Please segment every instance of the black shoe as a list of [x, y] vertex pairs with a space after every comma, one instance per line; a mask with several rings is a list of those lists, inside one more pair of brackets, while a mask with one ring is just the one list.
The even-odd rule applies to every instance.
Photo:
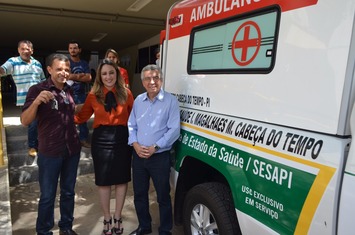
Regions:
[[69, 230], [60, 230], [60, 231], [59, 235], [78, 235], [76, 232], [71, 229], [67, 229]]
[[152, 233], [152, 230], [150, 229], [143, 229], [140, 227], [138, 227], [138, 228], [129, 234], [130, 235], [143, 235]]

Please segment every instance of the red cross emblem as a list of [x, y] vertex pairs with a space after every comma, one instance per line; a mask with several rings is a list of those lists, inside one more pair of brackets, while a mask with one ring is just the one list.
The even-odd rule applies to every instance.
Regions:
[[[242, 24], [237, 30], [233, 38], [232, 43], [232, 56], [235, 63], [241, 66], [245, 66], [249, 64], [254, 60], [257, 55], [260, 48], [261, 34], [259, 26], [255, 22], [251, 21], [247, 21]], [[256, 32], [257, 36], [258, 37], [252, 38], [251, 37], [251, 31], [252, 31]], [[236, 40], [239, 33], [243, 34], [242, 40]]]

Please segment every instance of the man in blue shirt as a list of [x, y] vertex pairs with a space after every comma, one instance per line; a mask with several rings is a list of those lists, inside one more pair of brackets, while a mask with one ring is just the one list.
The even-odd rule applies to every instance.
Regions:
[[172, 219], [172, 210], [169, 179], [170, 175], [171, 160], [170, 151], [174, 142], [177, 140], [180, 134], [180, 116], [178, 103], [176, 97], [162, 90], [163, 76], [160, 67], [156, 65], [148, 65], [142, 69], [141, 78], [143, 86], [147, 91], [136, 98], [128, 121], [129, 135], [129, 144], [134, 147], [132, 163], [133, 177], [134, 202], [139, 223], [139, 227], [130, 234], [134, 235], [149, 234], [152, 232], [151, 225], [151, 216], [149, 212], [149, 201], [148, 194], [150, 178], [152, 178], [157, 195], [157, 200], [159, 204], [160, 220], [159, 235], [171, 234], [173, 224]]
[[[26, 98], [27, 93], [30, 87], [39, 83], [43, 80], [45, 80], [45, 76], [40, 62], [32, 57], [33, 51], [33, 44], [28, 40], [21, 40], [18, 44], [18, 50], [19, 56], [10, 58], [0, 67], [0, 76], [7, 75], [12, 75], [13, 80], [16, 85], [16, 106], [23, 106]], [[37, 122], [35, 119], [28, 127], [28, 146], [29, 148], [28, 152], [29, 156], [33, 157], [37, 156], [38, 143]]]
[[[92, 78], [91, 77], [91, 72], [88, 63], [80, 58], [81, 49], [80, 44], [76, 41], [70, 41], [68, 45], [68, 51], [70, 55], [69, 61], [70, 59], [71, 74], [67, 82], [71, 87], [73, 91], [74, 95], [74, 100], [76, 104], [81, 104], [85, 102], [86, 96], [86, 92], [85, 88], [86, 84], [90, 82]], [[88, 142], [89, 130], [86, 122], [79, 125], [79, 136], [82, 146], [89, 148], [92, 146]]]

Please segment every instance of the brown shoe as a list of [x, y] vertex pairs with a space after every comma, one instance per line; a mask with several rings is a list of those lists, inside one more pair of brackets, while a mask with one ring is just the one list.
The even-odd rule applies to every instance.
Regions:
[[30, 148], [28, 151], [28, 155], [31, 157], [35, 158], [37, 155], [37, 150], [34, 148]]
[[91, 144], [86, 141], [81, 141], [81, 146], [87, 148], [91, 148]]

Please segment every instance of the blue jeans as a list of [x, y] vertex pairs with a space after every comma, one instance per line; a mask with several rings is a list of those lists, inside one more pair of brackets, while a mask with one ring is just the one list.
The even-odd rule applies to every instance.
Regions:
[[37, 124], [38, 124], [37, 120], [35, 120], [31, 122], [28, 127], [28, 146], [29, 148], [33, 148], [37, 149], [38, 147], [38, 139]]
[[[88, 139], [89, 134], [89, 130], [86, 122], [78, 125], [79, 133], [79, 137], [80, 141], [87, 141]], [[86, 96], [83, 92], [83, 94], [77, 94], [79, 93], [75, 94], [74, 95], [74, 100], [75, 104], [81, 104], [85, 102]]]
[[63, 230], [71, 229], [73, 224], [74, 216], [73, 218], [74, 208], [75, 186], [77, 174], [77, 170], [80, 157], [80, 153], [70, 156], [66, 155], [58, 157], [59, 156], [45, 156], [40, 153], [39, 152], [37, 161], [39, 174], [40, 198], [38, 206], [38, 215], [36, 225], [36, 230], [37, 234], [45, 235], [54, 234], [50, 231], [54, 225], [54, 209], [58, 180], [60, 177], [60, 220], [58, 223], [59, 228]]
[[133, 151], [133, 158], [132, 162], [133, 178], [134, 200], [135, 207], [140, 227], [144, 229], [151, 229], [151, 216], [149, 212], [149, 199], [148, 194], [150, 183], [150, 177], [152, 180], [156, 191], [159, 207], [160, 221], [159, 234], [170, 234], [173, 225], [172, 220], [172, 209], [170, 193], [170, 184], [169, 180], [170, 176], [171, 159], [170, 152], [166, 151], [161, 153], [154, 154], [148, 159], [139, 158], [135, 151]]

